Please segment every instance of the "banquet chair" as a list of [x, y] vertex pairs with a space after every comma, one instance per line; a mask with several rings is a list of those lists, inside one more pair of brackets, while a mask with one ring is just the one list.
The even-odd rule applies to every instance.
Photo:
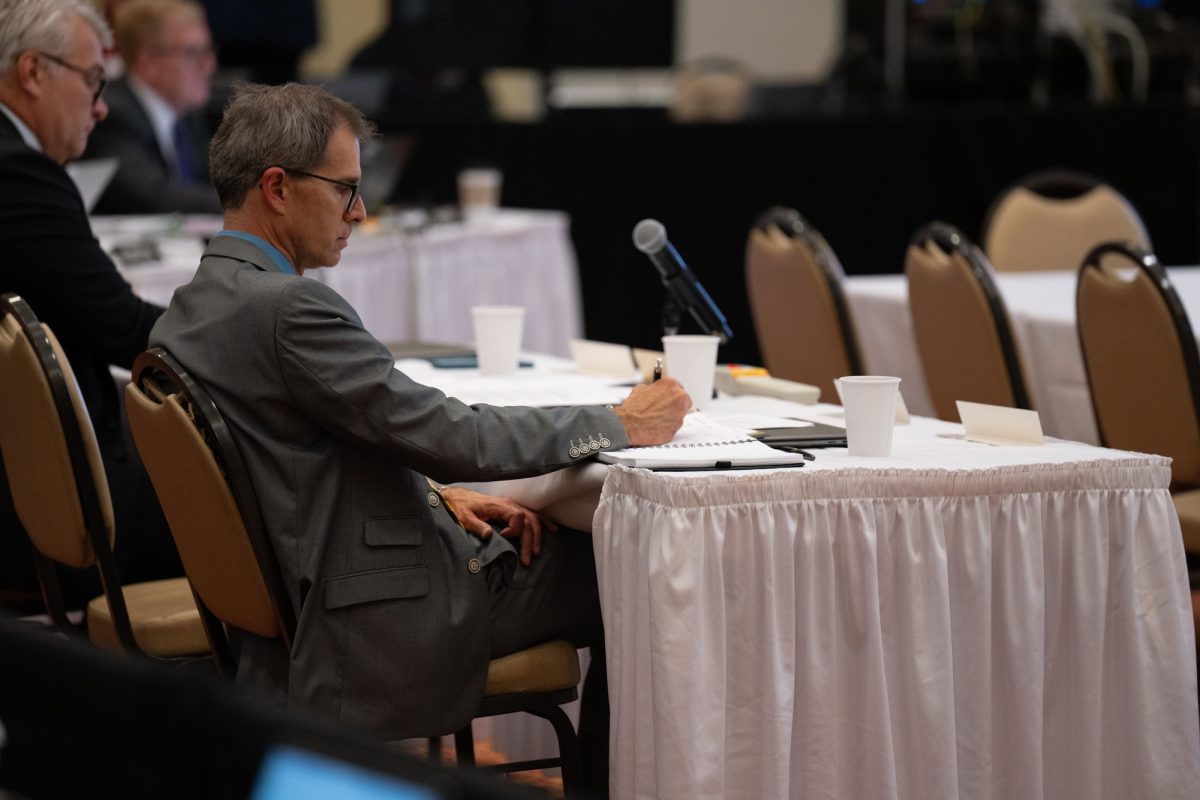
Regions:
[[[227, 424], [206, 390], [163, 348], [152, 348], [135, 359], [132, 382], [126, 387], [126, 403], [135, 441], [161, 502], [193, 590], [222, 677], [233, 678], [237, 668], [226, 629], [234, 627], [266, 639], [277, 639], [281, 648], [291, 654], [296, 630], [296, 615], [262, 517], [251, 479]], [[482, 770], [504, 772], [560, 767], [568, 796], [576, 791], [581, 777], [578, 741], [570, 721], [561, 706], [576, 699], [580, 673], [577, 650], [569, 642], [557, 639], [491, 661], [477, 718], [523, 711], [545, 719], [553, 725], [559, 744], [559, 757], [486, 766]], [[473, 739], [470, 725], [454, 735], [459, 766], [474, 766]], [[431, 756], [438, 756], [433, 746], [441, 740], [431, 738]]]
[[761, 214], [748, 234], [745, 261], [746, 283], [755, 329], [764, 364], [773, 376], [816, 385], [825, 399], [838, 397], [833, 383], [838, 377], [862, 373], [862, 361], [849, 309], [843, 291], [844, 274], [840, 262], [824, 238], [795, 210], [776, 206]]
[[700, 59], [684, 66], [676, 73], [674, 97], [669, 108], [670, 119], [677, 123], [724, 123], [738, 121], [746, 116], [750, 101], [752, 82], [748, 71], [744, 65], [733, 59], [710, 57]]
[[909, 304], [917, 346], [929, 393], [939, 419], [959, 421], [956, 401], [961, 400], [1031, 409], [1019, 356], [1003, 301], [996, 287], [991, 266], [980, 250], [955, 228], [939, 221], [921, 227], [910, 241], [905, 260]]
[[55, 336], [18, 295], [7, 292], [0, 301], [0, 399], [0, 444], [15, 509], [31, 543], [39, 584], [47, 616], [63, 631], [74, 635], [79, 630], [67, 615], [57, 571], [59, 565], [75, 569], [96, 569], [103, 593], [89, 602], [85, 613], [87, 637], [101, 647], [167, 659], [182, 659], [207, 655], [208, 649], [195, 605], [184, 578], [121, 585], [112, 548], [116, 533], [111, 498], [95, 435], [73, 372]]
[[984, 250], [994, 267], [1000, 271], [1059, 270], [1074, 269], [1093, 246], [1105, 241], [1131, 241], [1146, 249], [1150, 248], [1149, 236], [1139, 215], [1130, 201], [1111, 186], [1092, 176], [1066, 170], [1050, 170], [1028, 176], [1002, 192], [984, 218]]
[[1186, 551], [1200, 557], [1200, 365], [1195, 332], [1166, 273], [1153, 255], [1130, 243], [1104, 243], [1088, 253], [1079, 270], [1076, 297], [1078, 333], [1100, 441], [1105, 446], [1172, 457], [1172, 495], [1181, 525]]

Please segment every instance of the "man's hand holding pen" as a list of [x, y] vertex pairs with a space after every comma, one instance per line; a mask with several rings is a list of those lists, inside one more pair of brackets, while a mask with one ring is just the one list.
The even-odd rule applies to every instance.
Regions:
[[613, 408], [634, 447], [667, 443], [682, 425], [683, 419], [691, 407], [691, 400], [678, 381], [671, 378], [661, 378], [661, 371], [656, 366], [656, 377], [652, 383], [636, 386], [622, 404]]

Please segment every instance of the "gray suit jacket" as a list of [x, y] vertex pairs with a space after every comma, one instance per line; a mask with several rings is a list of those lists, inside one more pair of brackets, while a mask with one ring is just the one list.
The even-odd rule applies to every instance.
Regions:
[[451, 732], [469, 721], [480, 700], [489, 656], [489, 568], [479, 566], [512, 547], [497, 536], [486, 546], [460, 528], [424, 476], [443, 482], [490, 480], [533, 475], [571, 465], [571, 441], [604, 440], [615, 449], [629, 444], [615, 413], [599, 407], [546, 410], [465, 405], [398, 372], [387, 349], [364, 330], [357, 314], [341, 296], [318, 281], [280, 273], [258, 246], [231, 237], [212, 240], [191, 283], [177, 290], [168, 309], [151, 333], [151, 344], [166, 347], [207, 388], [229, 423], [248, 468], [297, 613], [298, 629], [290, 662], [277, 641], [245, 640], [238, 677], [286, 693], [288, 704], [315, 708], [393, 739]]

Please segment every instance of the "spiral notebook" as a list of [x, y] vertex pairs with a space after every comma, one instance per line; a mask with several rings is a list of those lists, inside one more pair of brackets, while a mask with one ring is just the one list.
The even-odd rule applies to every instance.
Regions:
[[682, 427], [668, 444], [599, 452], [598, 459], [607, 463], [654, 469], [689, 468], [698, 469], [708, 467], [715, 469], [762, 466], [784, 466], [804, 464], [804, 455], [776, 450], [738, 430], [706, 416], [700, 411], [686, 416]]

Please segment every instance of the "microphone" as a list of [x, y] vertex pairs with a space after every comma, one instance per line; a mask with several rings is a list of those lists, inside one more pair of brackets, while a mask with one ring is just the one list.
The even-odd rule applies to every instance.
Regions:
[[704, 332], [719, 337], [722, 344], [727, 343], [733, 334], [723, 314], [669, 241], [664, 226], [656, 220], [644, 219], [636, 225], [633, 231], [633, 241], [636, 248], [647, 255], [656, 268], [669, 295], [669, 302], [673, 301], [682, 309], [686, 309]]

